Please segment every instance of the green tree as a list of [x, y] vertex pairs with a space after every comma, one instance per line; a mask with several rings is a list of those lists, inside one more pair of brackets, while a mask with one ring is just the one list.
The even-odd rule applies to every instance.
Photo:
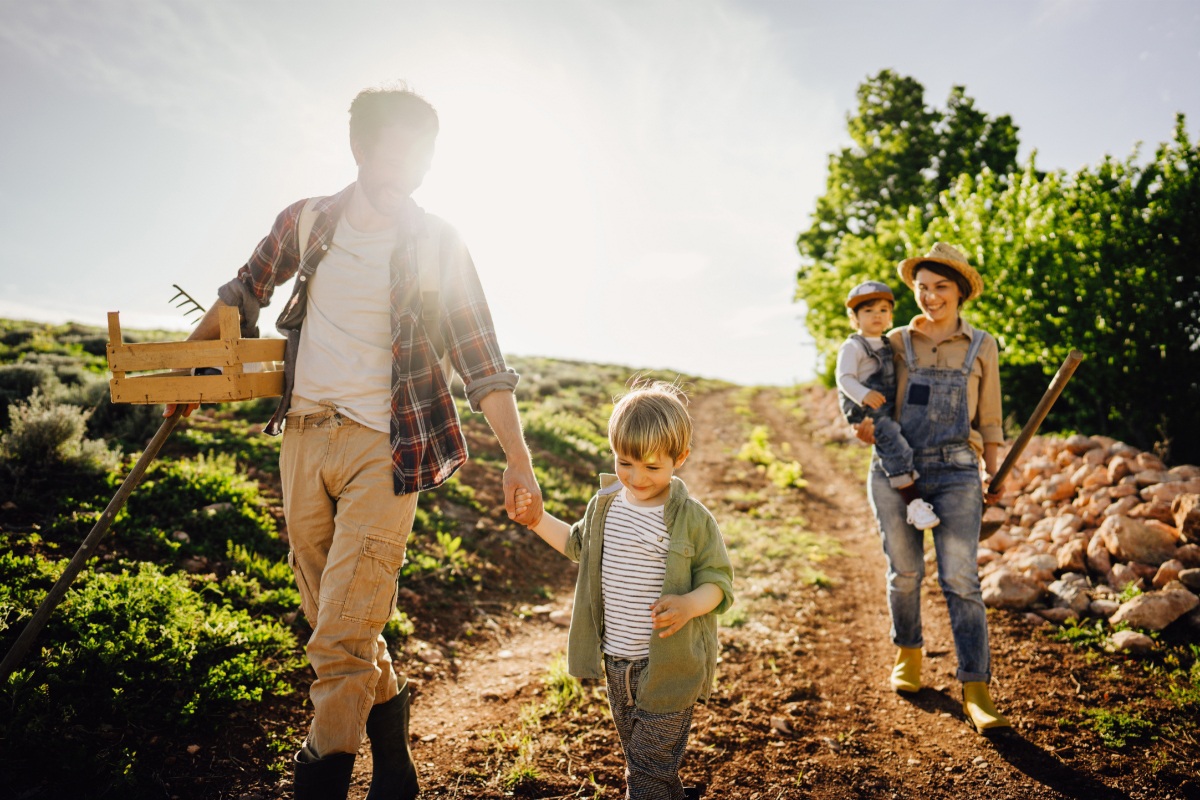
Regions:
[[[924, 98], [924, 87], [915, 80], [885, 69], [859, 86], [857, 112], [847, 119], [853, 145], [830, 156], [826, 191], [817, 202], [810, 227], [799, 235], [797, 245], [802, 257], [796, 298], [806, 303], [808, 331], [816, 338], [819, 351], [827, 357], [826, 370], [832, 369], [832, 343], [842, 340], [849, 330], [842, 304], [850, 286], [869, 277], [895, 284], [894, 264], [908, 253], [901, 231], [914, 213], [924, 227], [939, 211], [939, 195], [951, 188], [962, 174], [975, 175], [985, 169], [1000, 177], [1014, 171], [1018, 146], [1017, 129], [1008, 115], [990, 117], [978, 109], [960, 85], [952, 88], [945, 109], [927, 107]], [[910, 306], [898, 308], [898, 320]]]

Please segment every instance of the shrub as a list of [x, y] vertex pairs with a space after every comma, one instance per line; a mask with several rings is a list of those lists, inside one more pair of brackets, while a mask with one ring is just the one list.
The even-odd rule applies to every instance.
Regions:
[[7, 462], [14, 462], [23, 470], [29, 472], [48, 472], [63, 466], [94, 473], [103, 472], [115, 467], [120, 453], [113, 453], [102, 441], [85, 439], [86, 422], [91, 413], [74, 406], [55, 403], [37, 388], [26, 401], [16, 403], [10, 410], [9, 430], [0, 441], [0, 458]]
[[139, 530], [187, 531], [189, 543], [179, 551], [219, 557], [226, 555], [229, 541], [255, 551], [271, 552], [282, 548], [277, 536], [275, 522], [259, 495], [258, 486], [239, 472], [235, 459], [229, 454], [210, 455], [152, 464], [148, 470], [144, 481], [130, 497], [123, 514], [114, 525], [114, 533], [121, 535]]
[[[70, 775], [105, 785], [123, 781], [148, 785], [159, 764], [138, 762], [136, 749], [104, 732], [111, 730], [146, 730], [220, 724], [236, 705], [290, 692], [284, 676], [301, 666], [297, 642], [291, 632], [273, 620], [256, 619], [244, 612], [206, 602], [187, 575], [168, 575], [149, 563], [114, 574], [83, 573], [42, 634], [42, 647], [31, 652], [23, 666], [0, 689], [6, 713], [0, 716], [0, 736], [6, 743], [0, 759], [0, 772], [15, 775], [24, 770], [56, 769], [56, 784], [71, 783]], [[27, 603], [49, 575], [50, 567], [29, 565], [24, 558], [0, 558], [0, 598]]]

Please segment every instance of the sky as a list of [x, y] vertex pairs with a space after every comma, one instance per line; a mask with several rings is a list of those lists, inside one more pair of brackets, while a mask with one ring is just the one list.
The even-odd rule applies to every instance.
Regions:
[[[177, 283], [206, 305], [245, 261], [281, 209], [299, 198], [336, 192], [355, 179], [345, 111], [359, 89], [403, 79], [437, 107], [442, 123], [433, 168], [414, 198], [460, 230], [477, 263], [504, 351], [670, 370], [742, 383], [788, 384], [814, 377], [815, 352], [792, 294], [799, 257], [793, 245], [824, 189], [829, 155], [850, 143], [845, 124], [860, 82], [888, 67], [925, 85], [927, 103], [942, 107], [953, 85], [963, 85], [985, 114], [1010, 114], [1020, 130], [1022, 162], [1036, 149], [1039, 168], [1073, 170], [1167, 140], [1181, 111], [1195, 141], [1200, 118], [1200, 4], [1189, 0], [932, 0], [751, 2], [747, 0], [478, 0], [474, 2], [219, 0], [0, 0], [0, 317], [104, 325], [107, 311], [120, 311], [123, 327], [187, 331], [190, 322], [169, 302]], [[263, 314], [269, 330], [289, 285]]]

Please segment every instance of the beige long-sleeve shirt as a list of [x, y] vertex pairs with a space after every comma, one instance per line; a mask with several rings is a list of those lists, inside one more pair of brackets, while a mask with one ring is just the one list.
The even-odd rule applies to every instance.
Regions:
[[[982, 456], [984, 443], [1003, 444], [1002, 405], [998, 365], [998, 344], [990, 334], [984, 333], [984, 341], [979, 350], [968, 380], [968, 412], [970, 424], [969, 444]], [[929, 322], [919, 314], [908, 325], [918, 368], [961, 369], [975, 329], [960, 317], [958, 330], [948, 338], [936, 344], [923, 330]], [[887, 333], [895, 356], [897, 386], [896, 419], [900, 418], [906, 391], [908, 373], [901, 327]]]

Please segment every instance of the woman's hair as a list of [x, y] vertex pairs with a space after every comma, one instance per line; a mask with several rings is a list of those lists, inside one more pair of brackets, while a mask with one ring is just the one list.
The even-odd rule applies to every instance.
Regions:
[[426, 131], [435, 136], [440, 128], [437, 112], [425, 99], [402, 84], [394, 86], [364, 89], [355, 97], [349, 109], [351, 138], [367, 146], [373, 145], [380, 130], [388, 125], [401, 125], [415, 129]]
[[663, 452], [674, 462], [689, 449], [692, 435], [692, 422], [685, 406], [686, 396], [678, 385], [660, 380], [646, 383], [634, 383], [630, 391], [616, 400], [609, 422], [608, 431], [610, 445], [616, 454], [639, 460]]
[[924, 261], [917, 264], [913, 270], [914, 284], [918, 271], [927, 270], [939, 276], [953, 280], [959, 290], [960, 298], [959, 307], [963, 305], [971, 295], [971, 284], [963, 274], [954, 268], [939, 262], [931, 261]]

